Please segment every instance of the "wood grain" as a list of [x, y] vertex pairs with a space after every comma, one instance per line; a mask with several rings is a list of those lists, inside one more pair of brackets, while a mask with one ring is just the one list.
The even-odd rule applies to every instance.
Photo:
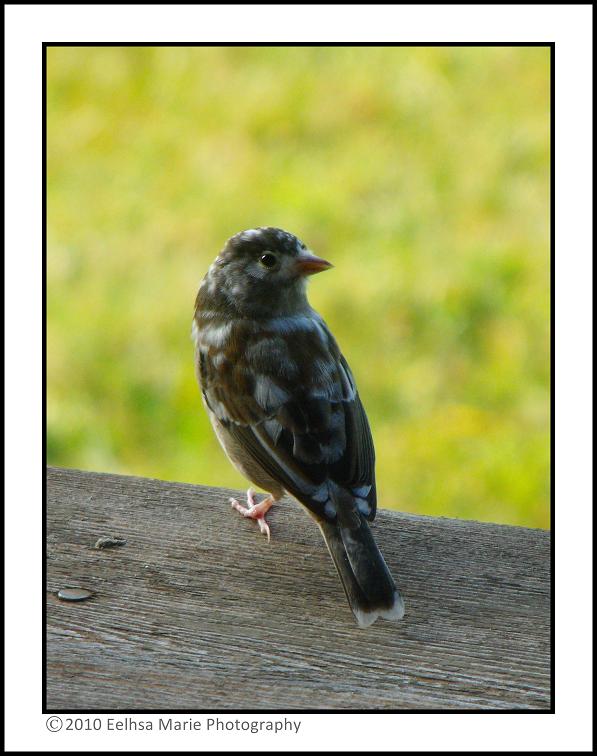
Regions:
[[[130, 477], [48, 468], [47, 710], [259, 710], [550, 709], [550, 537], [547, 531], [380, 511], [372, 529], [406, 600], [406, 617], [399, 623], [380, 621], [363, 631], [355, 623], [317, 527], [294, 502], [284, 500], [271, 511], [272, 542], [268, 544], [255, 525], [231, 511], [227, 498], [239, 492]], [[60, 601], [55, 594], [62, 587], [84, 587], [95, 593], [90, 600], [74, 603]], [[127, 544], [109, 549], [93, 548], [99, 537], [123, 537]]]

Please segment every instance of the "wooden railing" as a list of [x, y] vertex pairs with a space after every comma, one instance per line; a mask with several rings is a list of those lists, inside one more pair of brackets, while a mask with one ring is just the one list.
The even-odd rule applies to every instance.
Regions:
[[[131, 477], [49, 468], [47, 480], [48, 547], [47, 594], [47, 707], [49, 711], [103, 710], [264, 710], [550, 709], [550, 534], [546, 531], [466, 521], [420, 517], [381, 509], [373, 526], [374, 534], [405, 597], [406, 617], [400, 622], [379, 621], [364, 631], [356, 625], [317, 527], [293, 502], [284, 500], [269, 513], [273, 539], [269, 544], [253, 522], [237, 516], [227, 503], [232, 491]], [[67, 587], [88, 589], [93, 597], [81, 602], [60, 601], [56, 592]], [[117, 537], [127, 541], [119, 546], [96, 548], [97, 539]]]

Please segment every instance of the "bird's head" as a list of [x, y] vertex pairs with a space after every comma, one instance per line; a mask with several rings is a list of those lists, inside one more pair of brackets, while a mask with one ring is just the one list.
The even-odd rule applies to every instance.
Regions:
[[328, 269], [333, 266], [328, 262], [312, 254], [296, 236], [277, 228], [261, 227], [240, 232], [229, 239], [209, 270], [200, 290], [199, 299], [207, 301], [215, 299], [220, 307], [225, 306], [228, 311], [236, 310], [243, 315], [254, 317], [268, 317], [292, 314], [308, 307], [305, 290], [305, 281], [308, 276]]

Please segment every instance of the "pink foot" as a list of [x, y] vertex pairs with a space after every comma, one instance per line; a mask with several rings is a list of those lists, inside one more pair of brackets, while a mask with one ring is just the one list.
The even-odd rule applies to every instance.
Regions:
[[270, 529], [268, 524], [265, 519], [266, 514], [274, 503], [274, 499], [271, 495], [266, 497], [262, 502], [255, 503], [254, 499], [255, 493], [250, 487], [247, 492], [247, 500], [248, 508], [243, 506], [235, 498], [230, 498], [231, 506], [245, 517], [255, 519], [259, 526], [261, 533], [266, 535], [269, 543], [270, 539]]

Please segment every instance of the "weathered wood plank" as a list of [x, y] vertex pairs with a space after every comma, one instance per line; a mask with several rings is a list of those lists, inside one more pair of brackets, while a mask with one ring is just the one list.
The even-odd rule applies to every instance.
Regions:
[[[318, 529], [294, 503], [285, 500], [271, 512], [272, 541], [269, 545], [254, 523], [232, 513], [226, 499], [235, 492], [128, 477], [52, 468], [48, 469], [47, 703], [49, 709], [133, 709], [212, 710], [494, 708], [548, 709], [550, 694], [549, 532], [465, 521], [430, 518], [380, 511], [374, 525], [374, 533], [405, 596], [407, 615], [400, 624], [380, 621], [364, 631], [356, 627]], [[95, 591], [92, 600], [67, 604], [56, 598], [57, 589], [76, 585]], [[104, 535], [126, 538], [126, 545], [102, 550], [93, 546]]]

